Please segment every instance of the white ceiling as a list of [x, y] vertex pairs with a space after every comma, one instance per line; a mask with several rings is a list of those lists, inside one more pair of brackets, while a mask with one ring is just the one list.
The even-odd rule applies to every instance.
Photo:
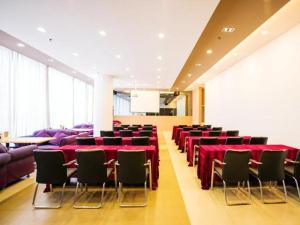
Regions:
[[[210, 18], [219, 0], [84, 0], [25, 0], [0, 0], [0, 29], [10, 34], [56, 59], [91, 77], [102, 74], [116, 75], [115, 88], [131, 88], [135, 86], [139, 88], [170, 88], [175, 80]], [[44, 33], [37, 31], [37, 27], [43, 27], [48, 32]], [[166, 35], [164, 39], [157, 38], [160, 31]], [[108, 34], [103, 38], [98, 32], [103, 30]], [[78, 57], [72, 56], [74, 52], [79, 53]], [[162, 56], [162, 60], [157, 60], [157, 56]], [[160, 84], [156, 83], [160, 74]], [[120, 59], [115, 58], [117, 54], [121, 55]], [[156, 71], [161, 67], [161, 72]], [[50, 37], [53, 41], [49, 42]], [[126, 71], [127, 66], [130, 70]]]

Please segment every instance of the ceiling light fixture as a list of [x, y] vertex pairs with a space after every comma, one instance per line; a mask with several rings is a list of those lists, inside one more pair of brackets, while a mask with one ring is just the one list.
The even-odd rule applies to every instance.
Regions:
[[161, 78], [159, 74], [157, 77], [159, 80]]
[[106, 32], [102, 30], [103, 31], [99, 31], [99, 34], [103, 37], [104, 37], [108, 34]]
[[270, 32], [268, 30], [264, 30], [262, 31], [261, 32], [262, 35], [266, 35]]
[[22, 43], [17, 43], [17, 46], [20, 47], [24, 47], [26, 46]]
[[211, 49], [209, 49], [205, 52], [208, 54], [212, 54], [213, 52], [213, 50]]
[[231, 33], [235, 31], [235, 28], [233, 27], [224, 27], [222, 30], [222, 32], [229, 33]]
[[162, 60], [162, 56], [157, 56], [157, 60], [161, 60], [160, 61]]
[[114, 56], [116, 57], [114, 58], [120, 59], [122, 57], [120, 56], [122, 55], [118, 54]]
[[130, 71], [130, 67], [126, 67], [125, 69], [126, 71]]
[[193, 75], [190, 73], [186, 76], [191, 77]]
[[195, 66], [199, 67], [203, 65], [199, 63], [197, 63], [196, 62]]
[[159, 33], [158, 35], [159, 39], [163, 39], [165, 36], [165, 34], [163, 33]]
[[177, 88], [176, 86], [176, 90], [179, 90], [178, 86]]
[[74, 56], [77, 57], [79, 56], [79, 54], [75, 52], [71, 54]]
[[183, 81], [180, 82], [184, 84], [186, 83], [184, 79]]
[[42, 27], [37, 27], [37, 29], [39, 32], [46, 33], [46, 29]]
[[161, 72], [161, 68], [157, 68], [157, 71], [160, 72]]

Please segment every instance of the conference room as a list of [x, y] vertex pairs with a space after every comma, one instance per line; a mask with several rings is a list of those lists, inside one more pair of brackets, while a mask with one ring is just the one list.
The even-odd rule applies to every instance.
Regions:
[[300, 0], [178, 0], [74, 1], [0, 0], [0, 224], [58, 224], [71, 225], [83, 224], [176, 225], [255, 224], [262, 225], [299, 224], [300, 204], [300, 116], [299, 68], [300, 36]]

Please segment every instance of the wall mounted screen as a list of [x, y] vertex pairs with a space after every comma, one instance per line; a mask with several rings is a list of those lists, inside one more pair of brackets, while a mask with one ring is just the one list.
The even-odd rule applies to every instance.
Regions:
[[147, 112], [158, 113], [159, 111], [159, 104], [160, 98], [159, 91], [140, 91], [135, 90], [131, 91], [131, 112]]

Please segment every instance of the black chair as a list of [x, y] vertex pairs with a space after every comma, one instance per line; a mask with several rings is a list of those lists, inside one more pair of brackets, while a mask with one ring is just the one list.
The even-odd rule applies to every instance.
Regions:
[[211, 126], [213, 125], [204, 125], [204, 127], [209, 128], [213, 127]]
[[123, 137], [132, 137], [133, 135], [133, 131], [131, 130], [120, 130], [119, 133], [120, 131], [120, 136]]
[[250, 144], [255, 145], [266, 145], [268, 140], [268, 138], [266, 137], [251, 137], [250, 142]]
[[[143, 150], [119, 150], [117, 153], [117, 162], [115, 163], [116, 169], [115, 167], [116, 174], [115, 178], [116, 186], [118, 186], [118, 196], [119, 202], [121, 207], [142, 207], [146, 206], [147, 202], [147, 177], [149, 177], [149, 186], [152, 190], [152, 183], [151, 164], [150, 160], [146, 161], [146, 152]], [[123, 184], [131, 184], [133, 185], [144, 184], [144, 202], [140, 204], [123, 204], [121, 196], [123, 192]]]
[[114, 131], [119, 131], [123, 129], [121, 126], [116, 126], [114, 127], [113, 128]]
[[76, 144], [79, 145], [96, 145], [95, 138], [93, 137], [77, 137], [76, 140]]
[[226, 139], [226, 145], [242, 145], [243, 143], [243, 137], [230, 137]]
[[198, 128], [202, 126], [198, 124], [197, 124], [193, 124], [192, 127], [194, 128]]
[[[114, 168], [108, 168], [108, 166], [113, 164], [113, 159], [108, 162], [106, 162], [105, 152], [102, 150], [76, 150], [77, 168], [78, 166], [77, 173], [77, 183], [76, 188], [73, 205], [74, 208], [99, 208], [103, 206], [104, 194], [105, 189], [105, 185], [108, 180], [108, 178], [111, 174]], [[80, 198], [83, 194], [88, 192], [88, 185], [102, 185], [101, 197], [98, 205], [92, 206], [85, 205], [81, 205], [77, 204], [79, 202]], [[82, 185], [85, 185], [84, 191], [78, 194], [78, 190], [79, 186], [82, 187]]]
[[[250, 174], [255, 177], [258, 181], [259, 182], [261, 198], [264, 204], [265, 203], [285, 203], [287, 200], [287, 195], [285, 183], [285, 178], [284, 165], [287, 152], [286, 150], [278, 150], [274, 151], [270, 150], [263, 150], [261, 154], [261, 157], [259, 162], [255, 160], [250, 159], [251, 163], [258, 165], [256, 166], [258, 167], [250, 167]], [[266, 202], [264, 199], [263, 193], [262, 182], [268, 182], [271, 187], [272, 182], [279, 182], [277, 181], [281, 181], [283, 186], [284, 192], [284, 201]]]
[[144, 136], [151, 137], [152, 135], [152, 131], [148, 130], [142, 130], [139, 132], [140, 136]]
[[199, 143], [198, 141], [198, 145], [195, 145], [193, 151], [193, 166], [194, 166], [196, 162], [196, 157], [197, 159], [196, 155], [198, 155], [198, 152], [200, 145], [217, 145], [218, 143], [218, 138], [213, 138], [210, 137], [206, 138], [200, 138]]
[[[214, 174], [216, 174], [222, 179], [223, 183], [225, 199], [227, 205], [232, 205], [251, 204], [251, 195], [249, 179], [249, 162], [251, 154], [250, 150], [227, 150], [225, 153], [223, 162], [215, 158], [212, 163], [211, 187], [213, 190]], [[241, 181], [244, 184], [246, 181], [248, 192], [248, 202], [230, 203], [228, 200], [226, 189], [226, 185], [229, 183], [237, 183], [239, 189]]]
[[[67, 168], [67, 166], [74, 164], [75, 160], [65, 163], [64, 155], [63, 151], [59, 150], [34, 150], [34, 157], [36, 164], [36, 181], [37, 183], [34, 194], [32, 204], [34, 208], [60, 208], [62, 204], [63, 200], [65, 187], [66, 183], [71, 176], [74, 175], [77, 169], [75, 168]], [[54, 205], [37, 205], [35, 203], [38, 190], [39, 184], [46, 184], [50, 185], [50, 189], [53, 190], [53, 185], [58, 186], [62, 186], [61, 192], [58, 204]]]
[[285, 174], [293, 179], [296, 185], [296, 188], [298, 193], [299, 201], [300, 199], [299, 183], [300, 179], [300, 151], [298, 151], [297, 155], [295, 160], [287, 159], [286, 160], [287, 163], [285, 167]]
[[148, 130], [152, 131], [153, 129], [153, 127], [151, 126], [145, 126], [141, 129], [144, 130]]
[[148, 126], [153, 127], [153, 125], [151, 124], [145, 124], [142, 126], [146, 127], [150, 127]]
[[226, 132], [226, 136], [239, 136], [239, 131], [237, 130], [230, 130]]
[[213, 126], [212, 131], [222, 131], [222, 127], [214, 127]]
[[125, 128], [127, 128], [131, 125], [124, 124], [120, 126], [124, 129]]
[[126, 129], [134, 131], [138, 131], [139, 129], [139, 127], [135, 126], [130, 126]]
[[139, 128], [143, 127], [142, 126], [141, 124], [133, 124], [131, 125]]
[[197, 130], [206, 131], [209, 129], [206, 127], [198, 127]]
[[221, 131], [210, 131], [209, 134], [210, 137], [217, 137], [221, 136]]
[[182, 128], [188, 126], [186, 125], [178, 125], [179, 128]]
[[102, 130], [101, 132], [100, 130], [100, 136], [103, 137], [114, 137], [114, 131], [106, 131]]
[[133, 137], [131, 140], [131, 144], [134, 145], [139, 145], [143, 146], [150, 145], [150, 141], [149, 137]]
[[200, 130], [190, 130], [189, 132], [189, 136], [202, 136], [202, 131]]
[[191, 127], [183, 127], [183, 131], [189, 131], [194, 129]]
[[122, 145], [122, 138], [120, 137], [104, 137], [103, 140], [103, 145]]

